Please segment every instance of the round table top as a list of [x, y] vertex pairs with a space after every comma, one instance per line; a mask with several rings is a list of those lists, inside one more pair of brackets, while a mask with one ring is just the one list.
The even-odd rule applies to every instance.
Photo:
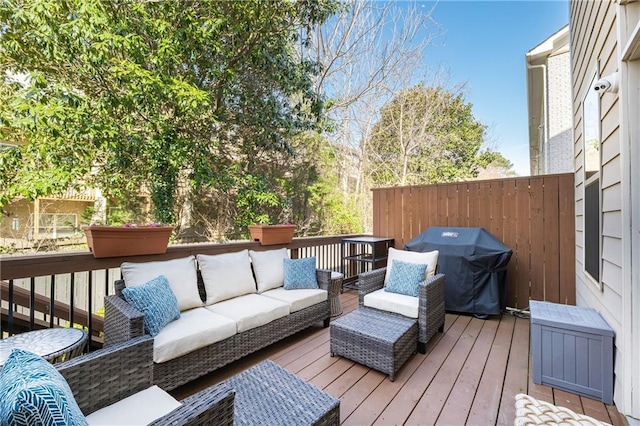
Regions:
[[344, 278], [344, 275], [342, 273], [334, 271], [332, 271], [331, 274], [331, 279], [333, 280], [340, 279]]
[[76, 346], [88, 337], [83, 330], [75, 328], [51, 328], [22, 333], [6, 338], [0, 340], [0, 365], [3, 365], [13, 349], [21, 349], [29, 351], [43, 357], [48, 360], [57, 356]]

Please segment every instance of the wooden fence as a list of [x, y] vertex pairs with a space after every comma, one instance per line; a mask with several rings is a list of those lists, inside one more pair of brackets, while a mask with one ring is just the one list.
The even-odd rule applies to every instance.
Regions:
[[378, 236], [395, 238], [395, 248], [399, 248], [430, 226], [473, 227], [484, 227], [514, 251], [507, 271], [507, 306], [521, 309], [528, 307], [530, 299], [570, 304], [575, 304], [575, 215], [574, 178], [573, 174], [541, 176], [433, 185], [373, 189], [373, 234]]

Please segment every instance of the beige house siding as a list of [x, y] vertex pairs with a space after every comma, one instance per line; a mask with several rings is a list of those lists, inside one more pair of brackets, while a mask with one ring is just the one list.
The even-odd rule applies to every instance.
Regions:
[[[83, 224], [81, 219], [83, 214], [87, 208], [93, 206], [94, 202], [90, 200], [48, 199], [40, 199], [36, 201], [30, 201], [26, 199], [19, 199], [8, 204], [4, 209], [2, 220], [0, 224], [0, 246], [7, 246], [14, 245], [18, 248], [32, 247], [34, 240], [51, 238], [51, 235], [38, 235], [38, 221], [35, 216], [46, 214], [72, 214], [76, 216], [77, 235], [82, 237], [82, 233], [80, 229]], [[14, 228], [16, 222], [18, 230]]]
[[[582, 102], [589, 87], [594, 73], [599, 67], [598, 78], [617, 71], [616, 51], [616, 6], [614, 2], [572, 1], [570, 6], [571, 14], [571, 27], [573, 108], [576, 199], [576, 299], [578, 305], [590, 306], [598, 310], [618, 334], [622, 327], [622, 302], [620, 280], [622, 273], [622, 235], [620, 191], [621, 184], [618, 97], [610, 94], [600, 95], [601, 139], [601, 163], [600, 176], [602, 212], [601, 221], [602, 230], [601, 249], [603, 260], [600, 267], [602, 288], [584, 273], [584, 158], [582, 132]], [[623, 342], [617, 339], [616, 343], [614, 396], [622, 394], [622, 364], [619, 360], [624, 350]]]
[[[639, 166], [631, 157], [638, 142], [637, 128], [629, 128], [628, 122], [638, 121], [640, 117], [622, 118], [628, 114], [637, 115], [638, 108], [630, 105], [638, 102], [638, 82], [633, 80], [633, 71], [626, 79], [626, 65], [620, 56], [627, 43], [627, 38], [639, 21], [640, 3], [632, 0], [610, 1], [594, 1], [570, 0], [571, 63], [573, 98], [573, 126], [576, 216], [576, 300], [578, 305], [593, 307], [599, 311], [616, 332], [614, 366], [614, 400], [621, 413], [640, 419], [640, 400], [638, 389], [633, 389], [640, 381], [637, 352], [640, 347], [637, 327], [639, 282], [633, 264], [632, 245], [635, 237], [633, 227], [636, 222], [631, 206], [638, 204], [638, 196], [634, 194], [633, 170]], [[599, 94], [600, 142], [599, 158], [601, 251], [600, 281], [596, 282], [585, 271], [584, 259], [585, 247], [585, 153], [583, 149], [583, 101], [587, 93], [593, 89], [590, 85], [595, 72], [598, 79], [623, 70], [619, 93], [609, 92]]]

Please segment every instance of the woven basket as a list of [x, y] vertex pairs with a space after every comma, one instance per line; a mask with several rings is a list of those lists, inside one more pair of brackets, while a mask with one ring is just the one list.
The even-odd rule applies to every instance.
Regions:
[[585, 415], [578, 414], [564, 407], [559, 407], [544, 401], [540, 401], [526, 394], [516, 394], [515, 401], [516, 414], [514, 422], [514, 426], [534, 425], [565, 426], [612, 426], [607, 423], [604, 423], [593, 418]]

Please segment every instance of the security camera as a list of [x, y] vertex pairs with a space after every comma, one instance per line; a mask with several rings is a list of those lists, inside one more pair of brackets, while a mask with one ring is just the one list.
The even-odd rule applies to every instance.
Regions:
[[612, 74], [604, 77], [598, 80], [595, 84], [593, 88], [597, 93], [605, 93], [603, 92], [618, 93], [618, 71]]

